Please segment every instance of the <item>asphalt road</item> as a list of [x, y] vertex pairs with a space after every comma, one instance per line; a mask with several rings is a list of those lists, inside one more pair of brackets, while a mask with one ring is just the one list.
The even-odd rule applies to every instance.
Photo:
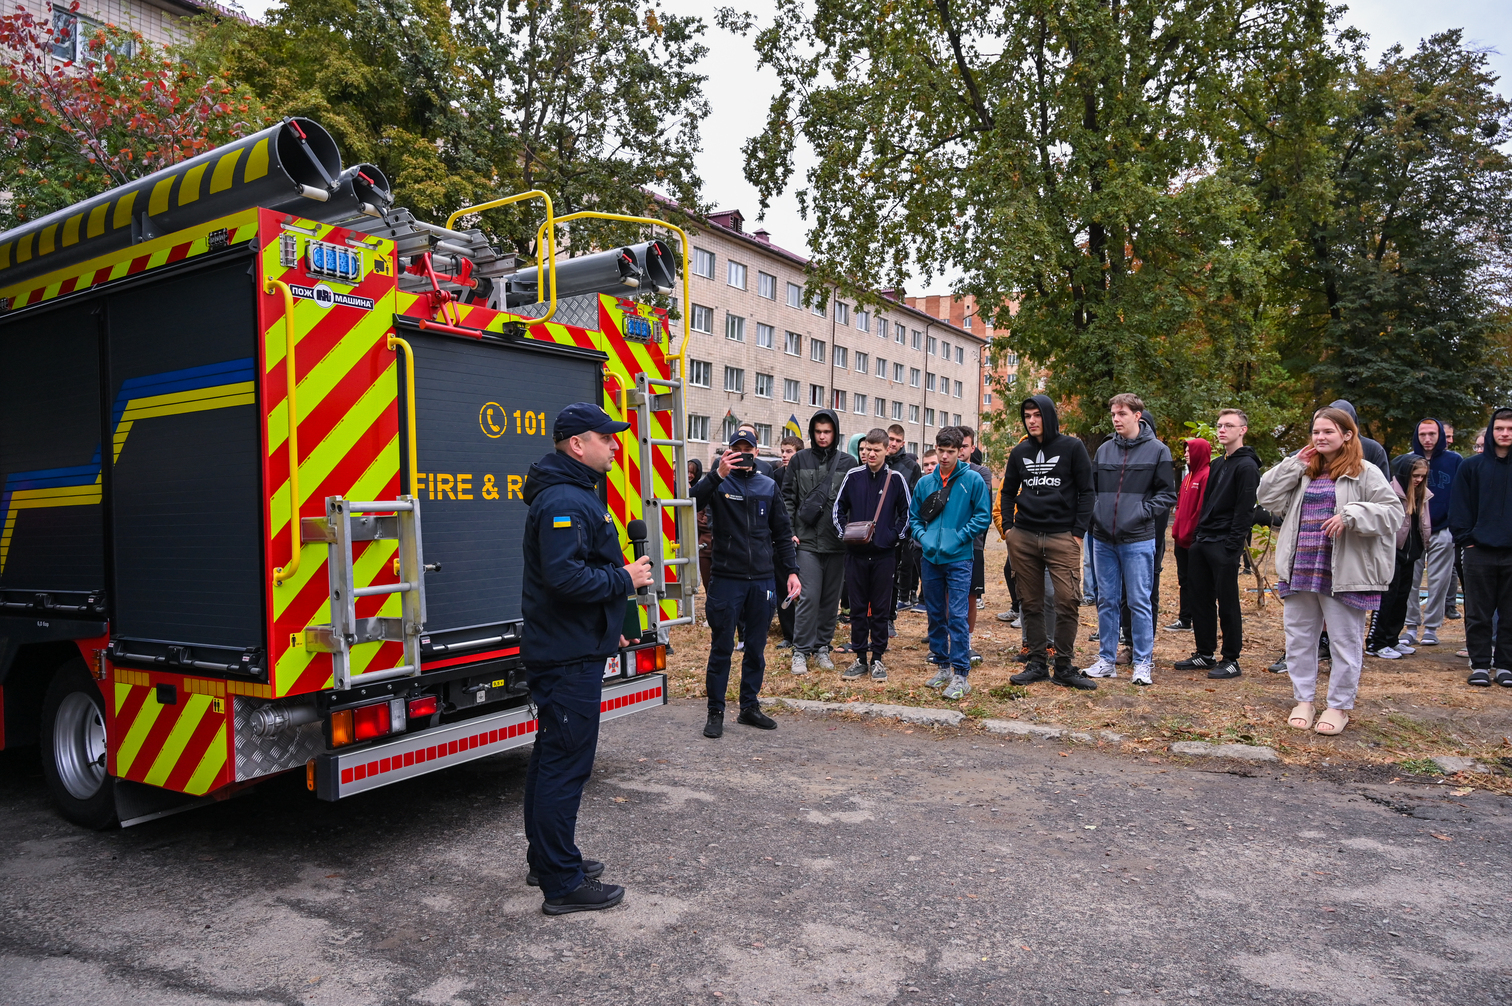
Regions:
[[700, 708], [687, 702], [607, 724], [579, 832], [581, 844], [630, 889], [625, 904], [613, 911], [552, 919], [539, 914], [539, 894], [525, 886], [519, 804], [526, 755], [514, 752], [336, 804], [318, 804], [291, 778], [229, 802], [118, 832], [80, 832], [53, 814], [33, 753], [0, 753], [0, 1002], [8, 1004], [235, 1004], [914, 1003], [1135, 1004], [1218, 1003], [1478, 1004], [1512, 1002], [1510, 801], [1484, 793], [1251, 768], [1135, 760], [1082, 747], [786, 714], [774, 734], [732, 725], [720, 743], [702, 739]]

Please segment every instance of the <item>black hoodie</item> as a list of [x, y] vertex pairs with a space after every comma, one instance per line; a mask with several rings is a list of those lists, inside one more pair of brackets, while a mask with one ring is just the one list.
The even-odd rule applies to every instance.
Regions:
[[1482, 451], [1464, 460], [1455, 474], [1448, 522], [1457, 544], [1494, 548], [1512, 548], [1512, 450], [1504, 457], [1497, 454], [1493, 434], [1496, 418], [1512, 419], [1512, 408], [1501, 407], [1494, 410], [1485, 434]]
[[898, 472], [903, 475], [910, 492], [922, 476], [922, 469], [916, 457], [911, 453], [901, 450], [897, 453], [888, 455], [885, 460], [885, 464], [888, 468]]
[[[1392, 479], [1391, 464], [1386, 451], [1380, 443], [1359, 433], [1360, 441], [1365, 460], [1379, 468], [1389, 483]], [[1357, 430], [1359, 429], [1359, 420], [1355, 409], [1349, 401], [1340, 399], [1330, 403], [1330, 407], [1346, 412], [1355, 422]]]
[[[812, 416], [809, 423], [809, 447], [796, 453], [789, 463], [782, 485], [782, 495], [800, 550], [820, 554], [842, 554], [845, 550], [831, 518], [832, 508], [836, 494], [847, 473], [861, 463], [854, 456], [839, 450], [841, 431], [838, 416], [832, 409], [821, 409]], [[797, 516], [810, 492], [818, 492], [823, 505], [815, 522], [806, 524]], [[821, 448], [814, 444], [814, 425], [821, 419], [829, 420], [835, 431], [834, 441], [829, 447]], [[827, 470], [832, 472], [827, 486], [822, 485]]]
[[1214, 459], [1211, 463], [1195, 535], [1197, 541], [1222, 541], [1234, 553], [1243, 546], [1252, 525], [1260, 472], [1260, 460], [1253, 448], [1245, 445], [1228, 455]]
[[1079, 537], [1084, 536], [1090, 524], [1095, 496], [1090, 459], [1082, 440], [1060, 433], [1056, 406], [1047, 395], [1035, 395], [1021, 403], [1021, 418], [1027, 405], [1033, 404], [1040, 410], [1044, 431], [1039, 439], [1029, 435], [1014, 447], [1009, 456], [1000, 498], [1003, 528], [1015, 527], [1038, 533], [1072, 533]]

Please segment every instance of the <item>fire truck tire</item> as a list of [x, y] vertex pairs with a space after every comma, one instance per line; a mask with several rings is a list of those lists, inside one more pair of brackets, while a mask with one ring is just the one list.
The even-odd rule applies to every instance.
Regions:
[[40, 731], [43, 773], [63, 816], [75, 824], [92, 829], [104, 829], [117, 821], [113, 779], [107, 773], [105, 711], [101, 694], [82, 661], [71, 661], [60, 666], [54, 674], [44, 698]]

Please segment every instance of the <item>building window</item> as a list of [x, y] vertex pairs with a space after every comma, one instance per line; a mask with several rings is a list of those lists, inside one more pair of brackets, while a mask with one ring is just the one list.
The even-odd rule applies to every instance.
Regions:
[[724, 371], [724, 391], [731, 393], [744, 393], [744, 379], [745, 371], [741, 368], [725, 366]]
[[786, 286], [786, 297], [788, 306], [799, 309], [802, 305], [802, 299], [803, 289], [800, 285], [789, 282]]
[[919, 446], [918, 442], [907, 442], [907, 451], [918, 456], [919, 450]]
[[901, 363], [893, 363], [892, 378], [893, 382], [902, 384], [904, 377], [904, 365]]
[[917, 330], [913, 330], [911, 336], [911, 348], [917, 350], [921, 348], [923, 332]]
[[847, 393], [839, 389], [834, 389], [832, 395], [832, 403], [831, 407], [838, 413], [843, 413], [847, 411]]
[[862, 352], [855, 353], [855, 368], [856, 372], [864, 374], [869, 372], [869, 354]]
[[726, 340], [745, 342], [745, 318], [737, 315], [727, 313], [726, 330]]
[[853, 397], [854, 413], [860, 415], [866, 415], [868, 408], [868, 395], [861, 393], [855, 393]]
[[909, 385], [917, 389], [920, 385], [921, 371], [917, 368], [909, 368]]
[[887, 402], [885, 398], [877, 397], [874, 401], [875, 404], [874, 413], [877, 418], [886, 418], [886, 410]]
[[887, 373], [887, 360], [881, 357], [877, 358], [876, 375], [879, 378], [886, 379]]
[[795, 403], [799, 403], [800, 390], [801, 386], [799, 381], [794, 379], [784, 379], [784, 402]]
[[698, 276], [710, 279], [714, 279], [715, 261], [714, 253], [695, 247], [693, 251], [693, 273]]
[[929, 336], [926, 342], [926, 353], [932, 355], [936, 354], [937, 350], [937, 341], [933, 336]]
[[932, 408], [924, 408], [924, 426], [933, 426], [935, 423], [935, 410]]
[[705, 334], [712, 334], [713, 314], [713, 309], [705, 306], [694, 304], [691, 311], [691, 327], [693, 331]]
[[822, 340], [810, 338], [810, 353], [811, 361], [824, 364], [826, 356], [826, 342]]
[[52, 21], [53, 41], [49, 46], [54, 57], [60, 60], [84, 63], [98, 63], [107, 50], [120, 57], [130, 58], [135, 55], [134, 41], [127, 39], [115, 44], [107, 43], [104, 49], [91, 49], [88, 41], [105, 27], [103, 23], [88, 17], [60, 7], [54, 7]]
[[707, 361], [693, 359], [688, 362], [689, 385], [706, 388], [711, 385], [712, 364]]
[[1019, 361], [1018, 354], [1009, 351], [1008, 353], [1004, 354], [1003, 361], [1006, 366], [1016, 366]]
[[848, 352], [847, 348], [838, 345], [834, 347], [833, 366], [840, 370], [848, 369]]
[[888, 320], [884, 317], [878, 316], [876, 320], [876, 333], [879, 338], [886, 339], [889, 331]]
[[959, 380], [955, 380], [953, 386], [953, 397], [961, 398], [963, 394], [963, 382]]
[[759, 447], [771, 447], [772, 425], [757, 423], [755, 426]]
[[816, 408], [824, 406], [824, 397], [825, 386], [817, 384], [810, 384], [809, 389], [809, 405]]
[[709, 436], [710, 420], [708, 416], [689, 414], [687, 418], [687, 433], [688, 439], [695, 441], [708, 442]]
[[970, 331], [973, 327], [973, 317], [967, 314], [964, 319], [964, 328]]
[[747, 267], [743, 264], [727, 259], [727, 285], [742, 290], [747, 290]]
[[757, 323], [756, 328], [756, 346], [759, 348], [765, 348], [769, 349], [773, 348], [774, 338], [774, 330], [773, 326], [761, 323]]
[[918, 424], [919, 420], [920, 406], [911, 404], [908, 408], [908, 421], [913, 424]]
[[789, 355], [800, 356], [801, 352], [802, 336], [796, 332], [787, 331], [785, 338], [785, 353]]
[[811, 310], [814, 315], [818, 317], [826, 317], [826, 305], [822, 300], [812, 306]]
[[960, 413], [953, 414], [952, 424], [956, 426], [961, 426], [962, 417]]
[[961, 365], [964, 361], [964, 354], [963, 347], [957, 346], [955, 350], [955, 362]]
[[1004, 379], [1005, 386], [1010, 389], [1014, 388], [1017, 382], [1017, 374], [1009, 374]]
[[777, 280], [775, 276], [762, 272], [758, 272], [758, 295], [765, 299], [776, 300]]
[[927, 374], [926, 381], [926, 390], [933, 393], [936, 389], [937, 377], [933, 372]]
[[849, 305], [837, 301], [835, 306], [836, 318], [836, 322], [841, 325], [850, 325], [850, 310]]
[[903, 417], [903, 403], [899, 401], [892, 401], [891, 418], [900, 422]]
[[774, 375], [757, 372], [755, 376], [755, 386], [754, 393], [759, 397], [764, 397], [768, 398], [772, 397], [772, 393], [774, 381]]
[[992, 405], [992, 396], [991, 392], [984, 392], [983, 397], [983, 405]]
[[860, 332], [870, 332], [870, 317], [868, 312], [859, 308], [856, 312], [856, 326]]
[[940, 345], [941, 347], [941, 356], [948, 362], [951, 357], [951, 346], [949, 342], [942, 340]]
[[906, 335], [906, 327], [901, 323], [894, 323], [894, 341], [898, 344], [904, 344]]
[[721, 439], [727, 443], [731, 437], [738, 431], [739, 425], [737, 419], [732, 415], [727, 414], [724, 419], [722, 425]]

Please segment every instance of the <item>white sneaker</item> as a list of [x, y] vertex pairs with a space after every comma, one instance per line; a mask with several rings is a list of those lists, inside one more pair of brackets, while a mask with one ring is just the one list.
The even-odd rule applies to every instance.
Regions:
[[888, 680], [886, 668], [881, 660], [873, 660], [871, 664], [871, 680], [880, 682]]
[[1414, 641], [1413, 637], [1409, 635], [1401, 638], [1396, 645], [1395, 648], [1400, 655], [1413, 655], [1416, 651], [1415, 646], [1411, 645]]
[[1135, 664], [1132, 674], [1132, 682], [1137, 685], [1145, 686], [1149, 686], [1153, 684], [1152, 675], [1153, 663]]
[[1081, 674], [1090, 678], [1103, 678], [1108, 679], [1117, 678], [1116, 666], [1100, 657], [1094, 664], [1081, 670]]
[[834, 671], [836, 668], [827, 650], [820, 650], [814, 656], [814, 663], [819, 669], [827, 671]]
[[1403, 654], [1393, 647], [1388, 645], [1375, 650], [1367, 651], [1367, 655], [1381, 659], [1393, 660], [1402, 658]]
[[809, 673], [809, 669], [806, 656], [800, 652], [795, 652], [792, 659], [791, 668], [792, 675], [805, 675]]
[[951, 680], [942, 693], [942, 697], [951, 701], [963, 699], [973, 688], [966, 677], [957, 674], [952, 676]]

